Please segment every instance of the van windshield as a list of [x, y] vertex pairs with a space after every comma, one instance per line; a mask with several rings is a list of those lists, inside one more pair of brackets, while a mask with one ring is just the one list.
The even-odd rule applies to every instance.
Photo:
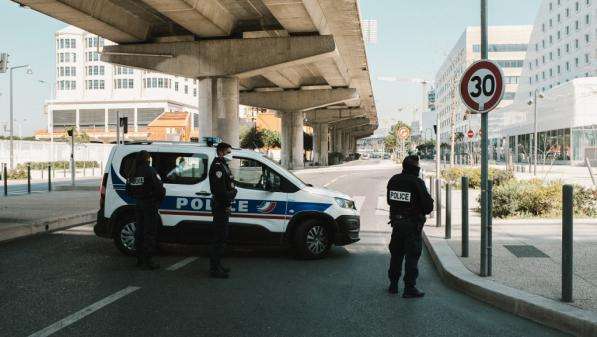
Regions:
[[292, 172], [284, 168], [280, 165], [268, 157], [264, 155], [263, 158], [267, 161], [269, 165], [273, 166], [275, 169], [287, 172], [293, 177], [301, 183], [306, 186], [310, 185], [308, 184], [301, 179]]

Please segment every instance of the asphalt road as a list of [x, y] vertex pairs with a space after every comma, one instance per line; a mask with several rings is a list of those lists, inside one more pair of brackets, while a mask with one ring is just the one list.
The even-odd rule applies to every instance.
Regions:
[[[362, 241], [354, 245], [333, 248], [326, 259], [315, 261], [297, 261], [283, 248], [254, 248], [238, 247], [230, 250], [225, 263], [232, 268], [232, 278], [227, 280], [208, 279], [206, 249], [199, 246], [164, 246], [158, 260], [164, 268], [156, 272], [135, 270], [134, 259], [120, 254], [111, 241], [94, 237], [91, 226], [82, 226], [51, 234], [0, 244], [0, 336], [58, 336], [562, 336], [558, 332], [498, 310], [468, 297], [442, 284], [426, 252], [421, 260], [419, 286], [428, 293], [424, 299], [409, 300], [387, 294], [386, 268], [388, 264], [386, 210], [378, 204], [378, 197], [384, 193], [386, 180], [396, 171], [375, 160], [352, 164], [347, 170], [307, 171], [300, 174], [306, 181], [341, 191], [361, 200], [363, 230]], [[374, 162], [384, 169], [374, 169]]]

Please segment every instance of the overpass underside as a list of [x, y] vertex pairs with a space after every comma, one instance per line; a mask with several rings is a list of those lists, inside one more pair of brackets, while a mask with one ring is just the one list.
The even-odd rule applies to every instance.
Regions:
[[201, 136], [216, 135], [235, 146], [239, 144], [238, 104], [277, 110], [282, 119], [282, 164], [290, 169], [303, 167], [303, 125], [308, 124], [314, 128], [314, 156], [316, 164], [327, 165], [328, 151], [347, 153], [356, 151], [356, 140], [371, 135], [378, 125], [362, 31], [358, 0], [64, 0], [12, 0], [20, 4], [105, 38], [118, 44], [104, 47], [101, 56], [101, 61], [199, 79], [199, 132]]

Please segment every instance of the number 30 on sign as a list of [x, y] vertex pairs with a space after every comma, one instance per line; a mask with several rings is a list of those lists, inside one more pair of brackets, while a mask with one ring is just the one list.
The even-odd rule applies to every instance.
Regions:
[[478, 113], [485, 113], [490, 111], [497, 107], [503, 98], [504, 90], [503, 74], [499, 66], [494, 62], [486, 60], [482, 60], [474, 63], [465, 71], [460, 82], [460, 95], [464, 104], [472, 111]]

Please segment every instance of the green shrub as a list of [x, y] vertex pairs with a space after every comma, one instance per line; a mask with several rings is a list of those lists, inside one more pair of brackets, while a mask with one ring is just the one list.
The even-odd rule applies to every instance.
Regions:
[[597, 188], [586, 188], [579, 186], [574, 186], [574, 208], [575, 214], [582, 216], [597, 217]]
[[[556, 217], [561, 215], [562, 205], [562, 182], [546, 182], [536, 179], [525, 181], [512, 179], [493, 189], [493, 216], [500, 218], [523, 216]], [[574, 212], [576, 216], [585, 217], [593, 217], [597, 216], [597, 188], [586, 188], [579, 186], [574, 186]]]
[[[26, 171], [28, 164], [30, 165], [32, 170], [36, 170], [47, 169], [49, 162], [30, 162], [17, 165], [17, 169], [24, 170]], [[76, 168], [82, 169], [83, 168], [99, 168], [99, 163], [96, 161], [76, 161], [75, 164]], [[68, 169], [70, 165], [68, 161], [56, 161], [51, 163], [53, 169]]]
[[[442, 178], [454, 186], [460, 188], [461, 177], [466, 175], [469, 179], [469, 188], [476, 189], [480, 188], [481, 180], [481, 175], [480, 168], [453, 167], [442, 170]], [[506, 170], [491, 168], [489, 170], [489, 178], [493, 180], [494, 186], [498, 186], [514, 178], [513, 172]]]

